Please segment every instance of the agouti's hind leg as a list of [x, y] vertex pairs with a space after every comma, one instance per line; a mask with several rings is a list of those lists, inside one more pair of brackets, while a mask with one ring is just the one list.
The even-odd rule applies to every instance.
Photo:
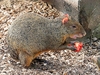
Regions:
[[28, 68], [30, 65], [33, 59], [33, 56], [30, 55], [23, 51], [22, 53], [22, 50], [19, 54], [19, 58], [22, 65], [26, 68]]
[[9, 47], [9, 51], [10, 55], [14, 60], [18, 61], [19, 59], [18, 55], [17, 50]]
[[42, 53], [45, 52], [50, 51], [48, 50], [45, 50], [38, 52], [32, 55], [30, 55], [27, 53], [23, 51], [22, 50], [19, 54], [19, 58], [22, 65], [27, 68], [29, 67], [33, 59], [34, 59]]

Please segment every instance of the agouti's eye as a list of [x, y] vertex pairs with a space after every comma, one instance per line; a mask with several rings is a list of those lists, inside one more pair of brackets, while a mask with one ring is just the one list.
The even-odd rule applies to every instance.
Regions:
[[76, 29], [76, 26], [75, 25], [71, 26], [75, 29]]

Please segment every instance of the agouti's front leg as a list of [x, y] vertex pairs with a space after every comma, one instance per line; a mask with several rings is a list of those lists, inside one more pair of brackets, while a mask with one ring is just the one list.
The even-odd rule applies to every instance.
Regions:
[[[74, 43], [68, 42], [65, 41], [62, 45], [59, 46], [59, 50], [70, 49], [71, 50], [75, 50]], [[68, 45], [71, 44], [70, 46]]]
[[57, 49], [62, 50], [66, 49], [75, 50], [75, 47], [73, 46], [69, 46], [66, 44], [59, 46], [59, 48]]

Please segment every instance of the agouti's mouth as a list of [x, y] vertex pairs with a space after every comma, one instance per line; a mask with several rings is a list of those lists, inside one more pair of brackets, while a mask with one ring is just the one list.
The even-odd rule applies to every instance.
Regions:
[[81, 34], [77, 34], [75, 35], [70, 35], [70, 38], [75, 39], [83, 37], [83, 35]]

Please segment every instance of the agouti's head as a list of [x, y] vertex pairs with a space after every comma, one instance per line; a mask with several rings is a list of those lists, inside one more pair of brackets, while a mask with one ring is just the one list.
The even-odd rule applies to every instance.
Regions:
[[76, 21], [72, 20], [71, 20], [66, 17], [66, 18], [63, 19], [62, 22], [64, 26], [65, 29], [66, 27], [66, 32], [67, 32], [69, 37], [74, 39], [79, 38], [80, 38], [86, 35], [86, 33], [83, 27], [82, 28], [82, 24], [81, 26], [80, 23]]

